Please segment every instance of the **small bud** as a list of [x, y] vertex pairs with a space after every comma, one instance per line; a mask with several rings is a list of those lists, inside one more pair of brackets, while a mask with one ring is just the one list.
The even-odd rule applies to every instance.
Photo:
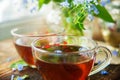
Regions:
[[18, 75], [17, 80], [23, 80], [21, 76], [20, 78]]
[[22, 64], [18, 64], [18, 68], [17, 66], [18, 71], [22, 71], [23, 69], [23, 65]]
[[112, 53], [114, 56], [118, 56], [118, 51], [114, 50], [113, 49]]
[[105, 75], [109, 74], [108, 73], [106, 70], [102, 70], [100, 73], [100, 74]]

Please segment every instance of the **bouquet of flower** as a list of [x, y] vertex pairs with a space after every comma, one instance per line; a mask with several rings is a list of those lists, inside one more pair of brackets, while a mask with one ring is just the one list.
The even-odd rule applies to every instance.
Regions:
[[91, 22], [94, 18], [95, 17], [93, 16], [98, 17], [105, 21], [109, 22], [113, 22], [113, 23], [115, 22], [107, 10], [106, 11], [105, 5], [108, 3], [110, 3], [110, 0], [39, 0], [39, 8], [41, 8], [43, 4], [47, 4], [51, 2], [51, 1], [55, 3], [57, 5], [58, 5], [61, 11], [62, 21], [64, 23], [64, 27], [67, 33], [76, 34], [74, 35], [79, 35], [83, 34], [83, 30], [85, 29], [84, 24], [85, 19], [88, 18]]

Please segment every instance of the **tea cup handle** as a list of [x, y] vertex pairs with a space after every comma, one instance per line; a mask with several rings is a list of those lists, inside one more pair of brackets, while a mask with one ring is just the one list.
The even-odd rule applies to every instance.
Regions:
[[[105, 58], [104, 61], [101, 62], [94, 66], [93, 66], [92, 70], [89, 74], [89, 76], [94, 74], [100, 71], [109, 65], [112, 58], [111, 59], [112, 55], [111, 51], [107, 48], [102, 46], [98, 46], [96, 50], [96, 57], [99, 53], [100, 55], [99, 51], [102, 52], [104, 52], [105, 56], [104, 54]], [[103, 58], [103, 55], [102, 56]]]

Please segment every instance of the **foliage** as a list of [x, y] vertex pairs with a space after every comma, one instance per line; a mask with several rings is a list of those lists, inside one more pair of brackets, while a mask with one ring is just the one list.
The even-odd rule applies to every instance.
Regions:
[[105, 5], [111, 1], [109, 0], [39, 0], [39, 8], [41, 8], [43, 4], [47, 4], [51, 2], [52, 1], [57, 4], [60, 8], [62, 12], [63, 24], [64, 22], [65, 30], [69, 33], [70, 33], [78, 35], [82, 34], [84, 29], [85, 29], [84, 26], [84, 22], [87, 17], [92, 21], [94, 17], [92, 16], [95, 16], [104, 20], [108, 22], [113, 22], [113, 23], [115, 22], [112, 18], [108, 11], [106, 10]]
[[27, 64], [22, 60], [20, 60], [10, 65], [10, 68], [18, 68], [19, 65], [27, 66]]

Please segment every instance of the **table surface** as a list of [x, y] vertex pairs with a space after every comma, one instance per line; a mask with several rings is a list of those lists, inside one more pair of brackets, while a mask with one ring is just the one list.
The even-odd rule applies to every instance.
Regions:
[[[10, 80], [12, 75], [14, 75], [14, 77], [19, 76], [27, 75], [30, 76], [25, 79], [26, 80], [43, 80], [41, 76], [37, 70], [38, 69], [28, 67], [24, 67], [24, 69], [23, 70], [19, 72], [18, 70], [12, 71], [13, 70], [6, 68], [8, 69], [2, 70], [0, 70], [0, 80]], [[100, 72], [98, 72], [98, 73], [88, 77], [89, 79], [87, 80], [120, 80], [120, 64], [118, 65], [114, 65], [112, 64], [110, 65], [103, 70], [105, 70], [109, 73], [106, 75], [100, 74]], [[4, 72], [7, 70], [9, 72]]]
[[9, 67], [9, 65], [19, 59], [20, 59], [19, 55], [18, 55], [13, 43], [12, 39], [8, 39], [6, 40], [0, 41], [0, 70], [5, 68], [8, 67]]
[[[9, 67], [10, 65], [18, 60], [20, 60], [20, 59], [19, 55], [18, 55], [16, 50], [12, 41], [12, 39], [8, 39], [6, 40], [0, 41], [0, 80], [10, 80], [11, 75], [15, 74], [16, 75], [20, 75], [27, 74], [32, 75], [29, 80], [35, 80], [33, 79], [37, 76], [36, 80], [41, 80], [41, 79], [40, 75], [38, 78], [38, 73], [36, 69], [33, 69], [29, 67], [27, 67], [21, 72], [15, 71], [14, 73]], [[108, 71], [109, 71], [110, 74], [108, 75], [102, 75], [99, 73], [95, 74], [91, 76], [90, 75], [91, 80], [120, 80], [120, 75], [119, 77], [120, 73], [120, 57], [117, 57], [113, 56], [112, 58], [111, 65], [110, 65], [106, 68], [104, 68]], [[102, 43], [102, 45], [103, 45], [109, 48], [109, 49], [113, 49], [109, 46], [106, 46], [106, 44]], [[31, 72], [34, 74], [33, 76], [31, 73]], [[101, 45], [101, 43], [99, 44]]]

